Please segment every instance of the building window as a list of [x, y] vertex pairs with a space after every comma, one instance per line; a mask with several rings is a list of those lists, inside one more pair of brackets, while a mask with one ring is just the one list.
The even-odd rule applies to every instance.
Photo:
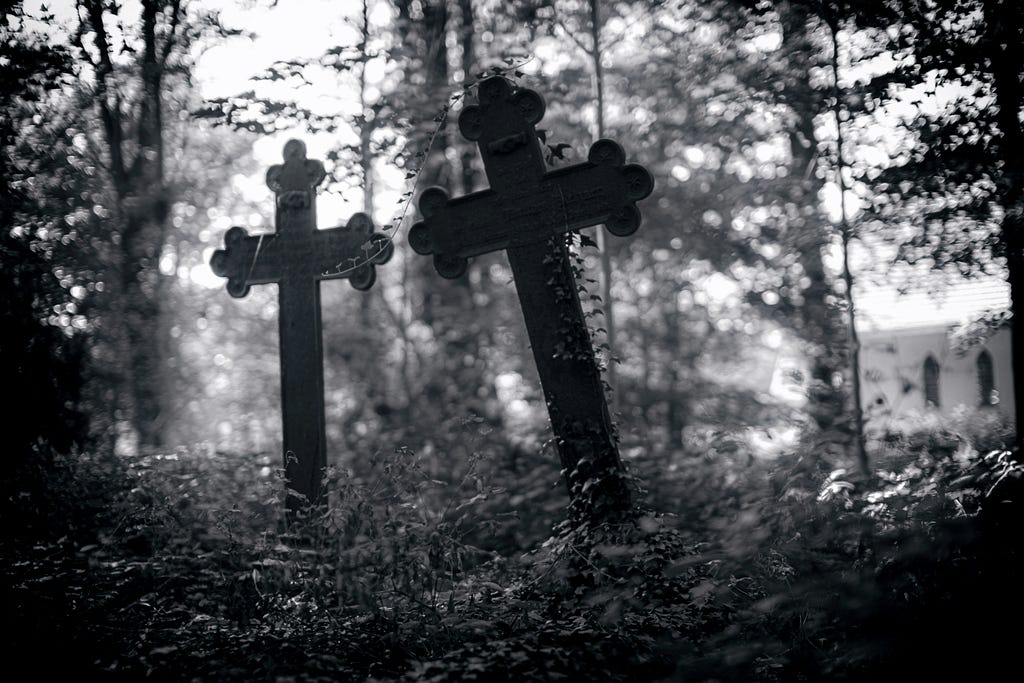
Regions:
[[925, 403], [926, 407], [940, 407], [939, 381], [940, 375], [940, 366], [937, 360], [931, 354], [925, 359], [923, 368], [924, 382]]
[[990, 353], [986, 350], [982, 350], [979, 354], [976, 361], [977, 367], [979, 392], [980, 396], [979, 402], [981, 406], [991, 406], [995, 404], [996, 389], [995, 388], [993, 362]]

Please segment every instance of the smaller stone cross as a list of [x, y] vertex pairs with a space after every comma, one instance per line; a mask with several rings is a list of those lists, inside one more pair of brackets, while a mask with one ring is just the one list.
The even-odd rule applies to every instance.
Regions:
[[614, 140], [600, 139], [590, 147], [587, 162], [547, 171], [535, 127], [545, 113], [544, 99], [533, 90], [514, 88], [504, 77], [494, 76], [479, 83], [479, 103], [464, 107], [458, 123], [464, 138], [477, 142], [490, 188], [452, 199], [442, 188], [427, 188], [417, 200], [423, 220], [412, 227], [408, 239], [415, 252], [433, 255], [435, 268], [444, 278], [457, 278], [465, 272], [470, 257], [504, 249], [507, 253], [575, 512], [590, 519], [609, 518], [627, 511], [629, 499], [612, 424], [563, 235], [571, 231], [600, 224], [617, 236], [628, 236], [638, 229], [642, 217], [635, 203], [651, 194], [654, 184], [651, 174], [639, 164], [626, 164], [624, 151]]
[[284, 164], [270, 167], [265, 182], [276, 195], [276, 232], [249, 236], [244, 228], [234, 226], [225, 235], [225, 249], [214, 251], [209, 265], [216, 275], [228, 278], [227, 289], [231, 297], [243, 298], [254, 284], [278, 283], [279, 296], [279, 330], [284, 466], [290, 492], [286, 502], [290, 513], [320, 502], [323, 492], [323, 472], [326, 465], [323, 354], [320, 297], [320, 280], [347, 278], [357, 290], [368, 290], [376, 280], [375, 265], [388, 262], [394, 249], [388, 236], [374, 231], [370, 216], [356, 212], [344, 227], [320, 230], [316, 226], [315, 191], [326, 175], [321, 161], [306, 159], [306, 146], [299, 140], [289, 140], [284, 147]]

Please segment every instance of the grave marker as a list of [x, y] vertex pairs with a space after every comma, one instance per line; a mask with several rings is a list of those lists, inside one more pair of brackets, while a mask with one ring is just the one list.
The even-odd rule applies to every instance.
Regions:
[[374, 232], [370, 217], [356, 212], [344, 227], [318, 231], [316, 223], [315, 191], [326, 175], [321, 162], [307, 159], [305, 144], [293, 139], [284, 145], [284, 164], [271, 166], [266, 175], [267, 186], [276, 194], [275, 233], [249, 236], [242, 227], [233, 227], [225, 235], [225, 249], [215, 251], [209, 263], [215, 275], [228, 278], [227, 290], [232, 297], [243, 298], [254, 284], [278, 283], [279, 295], [279, 333], [284, 465], [289, 487], [300, 495], [287, 497], [288, 511], [295, 512], [310, 504], [319, 504], [323, 491], [322, 474], [326, 464], [322, 329], [321, 325], [320, 280], [347, 278], [357, 290], [368, 290], [376, 280], [374, 265], [388, 262], [394, 249], [387, 235]]
[[490, 188], [452, 199], [440, 188], [425, 189], [417, 202], [424, 220], [410, 228], [409, 243], [418, 254], [433, 254], [436, 270], [445, 278], [457, 278], [465, 272], [469, 257], [506, 249], [575, 513], [593, 519], [625, 513], [630, 503], [608, 407], [576, 287], [568, 251], [561, 236], [571, 231], [603, 223], [612, 234], [625, 237], [638, 229], [642, 216], [634, 203], [653, 192], [653, 178], [644, 167], [627, 163], [621, 146], [604, 138], [591, 145], [587, 162], [547, 171], [535, 129], [545, 112], [544, 98], [532, 90], [514, 88], [506, 79], [496, 76], [479, 83], [479, 104], [466, 106], [458, 119], [463, 137], [478, 143]]

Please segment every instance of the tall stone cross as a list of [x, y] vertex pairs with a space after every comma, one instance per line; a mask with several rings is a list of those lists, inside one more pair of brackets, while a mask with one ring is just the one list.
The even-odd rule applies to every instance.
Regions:
[[535, 127], [545, 113], [544, 99], [535, 91], [514, 88], [505, 78], [494, 76], [479, 83], [479, 104], [464, 107], [458, 123], [463, 137], [478, 143], [490, 188], [452, 199], [440, 188], [426, 189], [417, 202], [423, 220], [412, 227], [408, 238], [415, 252], [433, 255], [436, 270], [445, 278], [457, 278], [465, 272], [469, 257], [500, 250], [507, 251], [570, 496], [572, 511], [593, 520], [618, 515], [629, 509], [630, 500], [603, 387], [577, 291], [564, 233], [599, 224], [617, 236], [628, 236], [638, 229], [642, 217], [634, 203], [652, 193], [654, 182], [650, 172], [637, 164], [626, 165], [624, 152], [616, 142], [602, 138], [590, 147], [587, 162], [547, 171]]
[[244, 228], [232, 227], [225, 235], [225, 249], [214, 251], [210, 263], [213, 273], [228, 279], [227, 290], [232, 297], [243, 298], [254, 284], [278, 283], [279, 300], [279, 342], [285, 476], [292, 491], [287, 498], [288, 511], [294, 512], [320, 501], [323, 493], [323, 471], [326, 465], [323, 360], [320, 296], [320, 280], [347, 278], [355, 289], [368, 290], [376, 280], [374, 265], [388, 262], [394, 250], [388, 236], [374, 232], [371, 219], [364, 213], [354, 213], [346, 226], [319, 231], [316, 226], [315, 191], [326, 175], [321, 161], [307, 159], [304, 142], [290, 139], [284, 146], [284, 164], [271, 166], [266, 175], [266, 183], [276, 196], [276, 232], [249, 236]]

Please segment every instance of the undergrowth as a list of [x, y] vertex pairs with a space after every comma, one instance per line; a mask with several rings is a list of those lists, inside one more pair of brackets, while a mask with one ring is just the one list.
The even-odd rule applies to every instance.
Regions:
[[851, 479], [805, 452], [771, 463], [751, 463], [725, 477], [721, 463], [686, 462], [670, 477], [645, 476], [648, 506], [630, 523], [595, 526], [550, 523], [540, 536], [533, 516], [545, 519], [564, 502], [555, 472], [538, 482], [535, 469], [510, 472], [499, 459], [477, 454], [459, 465], [456, 479], [440, 479], [415, 452], [403, 448], [330, 472], [331, 502], [299, 534], [282, 529], [282, 485], [273, 475], [254, 482], [253, 468], [274, 463], [191, 449], [121, 460], [39, 453], [39, 468], [4, 505], [6, 535], [2, 544], [7, 660], [36, 674], [89, 674], [110, 680], [203, 681], [552, 681], [855, 681], [979, 675], [1008, 661], [1012, 636], [992, 613], [1016, 614], [1022, 605], [1015, 582], [1020, 562], [1022, 470], [1006, 451], [938, 450], [907, 441], [899, 457], [867, 479]]

